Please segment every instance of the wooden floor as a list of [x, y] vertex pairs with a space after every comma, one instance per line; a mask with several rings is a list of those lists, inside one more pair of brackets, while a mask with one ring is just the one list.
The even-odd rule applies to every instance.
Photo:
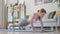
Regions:
[[0, 32], [0, 34], [60, 34], [60, 30], [59, 29], [56, 33], [56, 31], [52, 32], [3, 32], [5, 31]]
[[9, 31], [5, 32], [3, 31], [1, 32], [0, 33], [1, 34], [60, 34], [60, 27], [57, 31], [56, 33], [56, 31], [52, 32], [7, 32]]
[[35, 32], [0, 32], [0, 34], [60, 34], [60, 32], [45, 32], [41, 33], [37, 32], [33, 33]]

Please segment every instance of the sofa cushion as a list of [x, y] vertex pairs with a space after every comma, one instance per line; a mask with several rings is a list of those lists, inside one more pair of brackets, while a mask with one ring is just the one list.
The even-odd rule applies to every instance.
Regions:
[[48, 18], [49, 19], [53, 19], [55, 15], [56, 11], [52, 12], [50, 12]]

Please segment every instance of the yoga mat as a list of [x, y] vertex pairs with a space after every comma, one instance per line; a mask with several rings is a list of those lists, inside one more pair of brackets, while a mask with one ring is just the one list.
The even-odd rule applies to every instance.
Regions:
[[0, 29], [0, 32], [55, 32], [52, 30], [43, 30], [45, 31], [39, 30], [34, 30], [36, 31], [32, 30], [6, 30], [2, 29], [1, 31]]

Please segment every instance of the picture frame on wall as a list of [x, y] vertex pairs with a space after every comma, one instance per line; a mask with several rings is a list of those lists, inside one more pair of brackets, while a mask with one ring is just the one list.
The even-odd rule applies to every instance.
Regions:
[[54, 1], [52, 0], [44, 0], [44, 3], [52, 3]]
[[54, 2], [54, 0], [35, 0], [34, 3], [35, 1], [35, 6], [43, 4], [50, 3]]
[[43, 3], [43, 0], [35, 0], [35, 5], [39, 5]]

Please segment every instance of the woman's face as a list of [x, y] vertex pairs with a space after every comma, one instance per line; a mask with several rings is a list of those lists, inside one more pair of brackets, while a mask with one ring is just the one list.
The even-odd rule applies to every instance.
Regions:
[[41, 18], [42, 17], [46, 14], [43, 12], [39, 11], [38, 14]]

